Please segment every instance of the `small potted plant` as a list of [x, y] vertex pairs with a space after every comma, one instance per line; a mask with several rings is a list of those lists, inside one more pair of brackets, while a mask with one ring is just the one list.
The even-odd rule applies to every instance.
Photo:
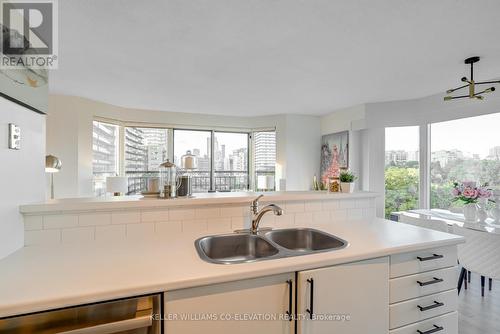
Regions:
[[357, 178], [351, 171], [347, 170], [343, 171], [341, 171], [339, 176], [340, 180], [340, 184], [341, 192], [346, 193], [352, 193], [354, 190], [355, 183], [354, 182]]

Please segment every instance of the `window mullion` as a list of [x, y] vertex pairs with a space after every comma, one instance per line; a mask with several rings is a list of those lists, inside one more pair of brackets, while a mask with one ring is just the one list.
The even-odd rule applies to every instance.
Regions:
[[419, 127], [419, 166], [420, 175], [419, 188], [419, 207], [423, 209], [430, 209], [430, 134], [430, 124], [426, 124]]
[[210, 158], [210, 191], [214, 192], [216, 191], [215, 186], [216, 188], [215, 181], [215, 158], [214, 154], [215, 148], [215, 132], [213, 129], [211, 132]]

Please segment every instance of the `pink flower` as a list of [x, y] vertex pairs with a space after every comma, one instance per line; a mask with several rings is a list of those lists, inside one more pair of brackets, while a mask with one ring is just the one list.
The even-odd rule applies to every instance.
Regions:
[[473, 199], [477, 198], [478, 194], [478, 191], [475, 189], [468, 187], [466, 187], [463, 192], [463, 195], [464, 197]]
[[478, 197], [483, 198], [490, 198], [492, 194], [490, 190], [483, 188], [478, 188]]
[[460, 191], [456, 188], [453, 188], [452, 191], [453, 196], [458, 196], [460, 195]]

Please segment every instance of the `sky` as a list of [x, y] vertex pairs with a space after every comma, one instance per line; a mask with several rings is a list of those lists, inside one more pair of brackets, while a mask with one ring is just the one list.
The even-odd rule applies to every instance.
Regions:
[[[207, 138], [210, 138], [210, 132], [205, 131], [175, 130], [174, 133], [174, 155], [179, 158], [189, 150], [193, 151], [194, 148], [199, 148], [201, 156], [207, 155]], [[216, 132], [216, 137], [220, 147], [222, 145], [226, 145], [226, 158], [235, 150], [243, 147], [247, 147], [248, 143], [248, 135], [245, 133], [232, 133]]]
[[[491, 114], [438, 123], [431, 124], [431, 151], [457, 149], [465, 152], [478, 153], [482, 159], [489, 154], [489, 149], [495, 146], [500, 146], [500, 113]], [[394, 127], [386, 129], [386, 150], [399, 150], [414, 151], [418, 150], [418, 145], [419, 139], [417, 126], [412, 126], [408, 127]]]

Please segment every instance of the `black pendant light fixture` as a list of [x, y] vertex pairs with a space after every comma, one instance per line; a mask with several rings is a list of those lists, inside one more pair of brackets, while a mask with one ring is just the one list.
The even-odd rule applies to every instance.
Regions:
[[476, 56], [465, 59], [464, 64], [470, 64], [471, 69], [470, 72], [470, 80], [466, 77], [462, 77], [460, 81], [465, 82], [468, 84], [449, 90], [445, 93], [450, 94], [461, 89], [468, 88], [469, 92], [467, 95], [453, 96], [448, 95], [444, 97], [444, 101], [449, 101], [454, 99], [467, 98], [483, 100], [485, 98], [482, 94], [491, 92], [495, 91], [495, 87], [490, 87], [480, 91], [476, 93], [476, 86], [479, 85], [492, 84], [496, 84], [500, 83], [500, 81], [490, 81], [476, 82], [474, 81], [473, 70], [474, 63], [478, 62], [480, 59], [480, 57]]

